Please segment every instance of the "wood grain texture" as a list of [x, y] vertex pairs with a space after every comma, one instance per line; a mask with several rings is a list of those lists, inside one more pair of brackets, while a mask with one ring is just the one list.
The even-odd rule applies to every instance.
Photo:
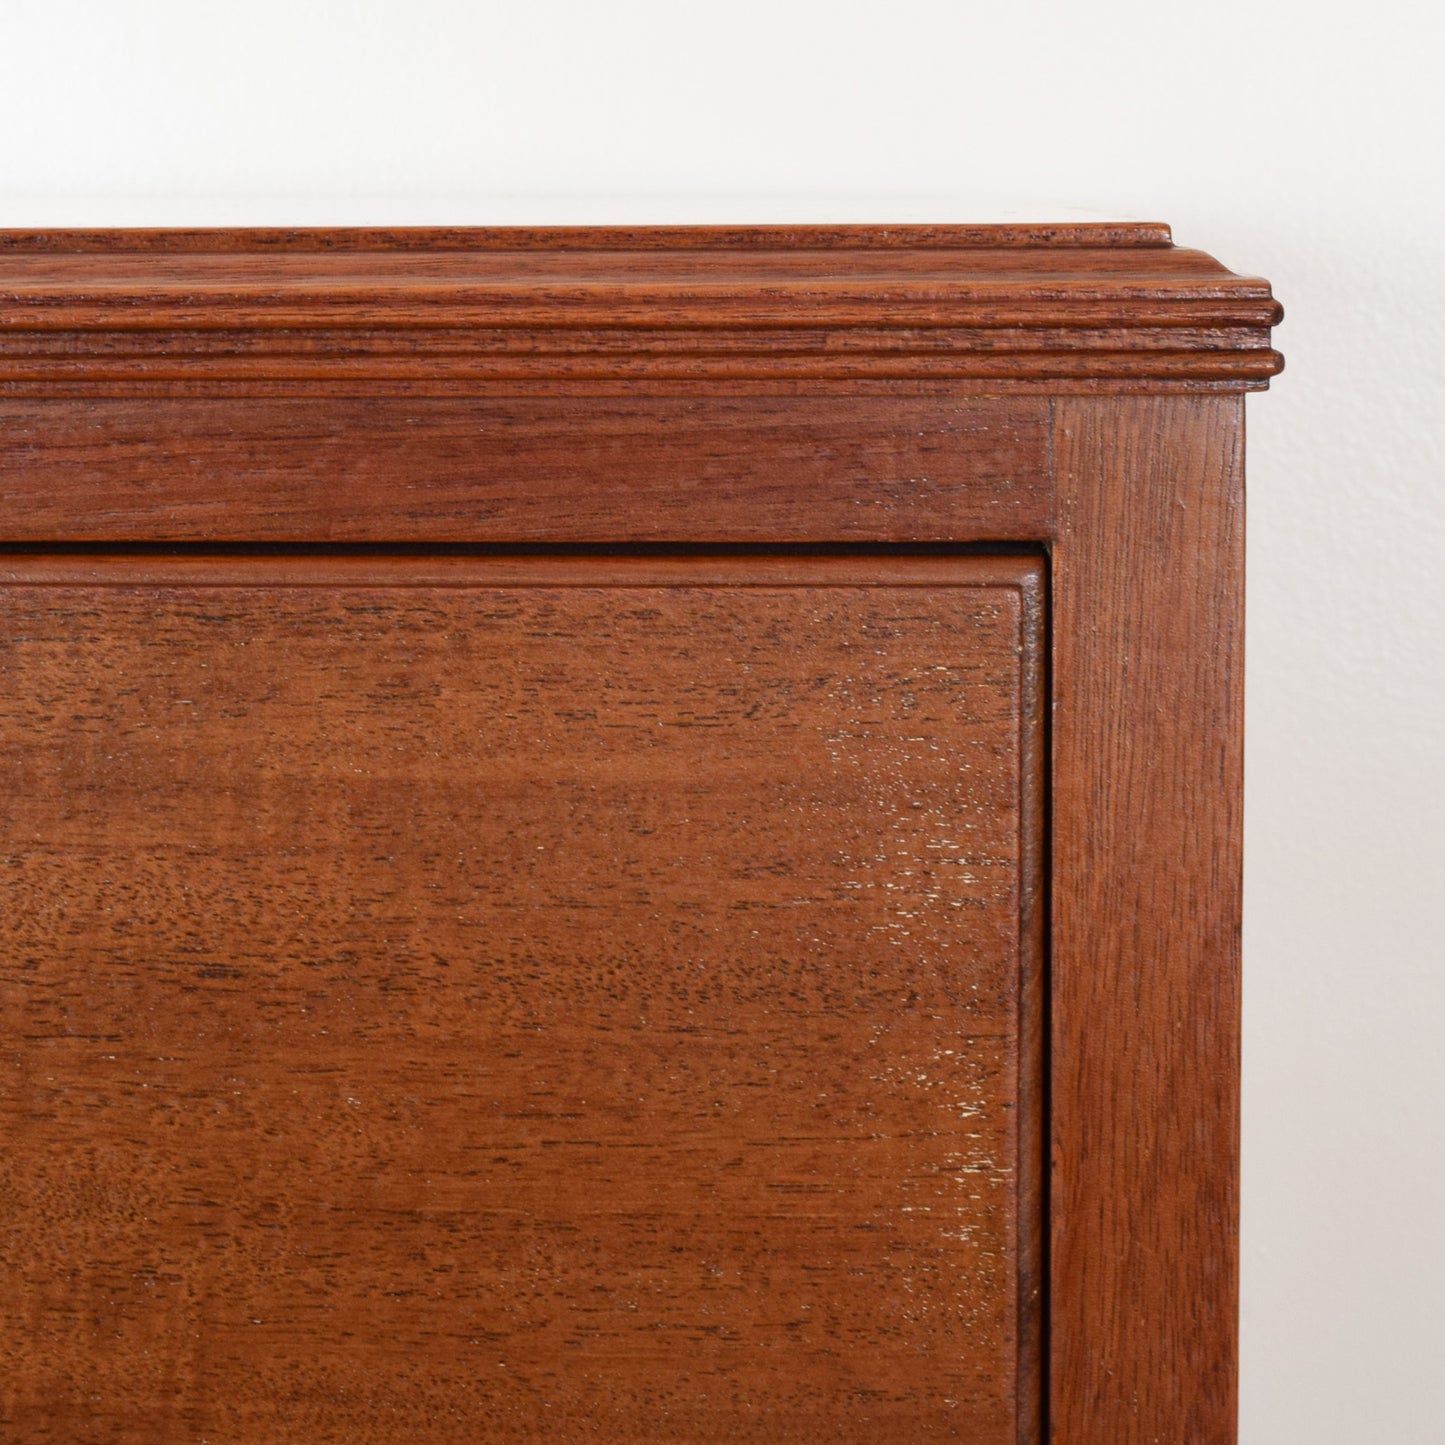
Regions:
[[67, 253], [131, 251], [189, 253], [407, 249], [421, 246], [435, 250], [564, 250], [633, 252], [642, 249], [688, 250], [861, 248], [866, 250], [987, 249], [1051, 246], [1171, 248], [1171, 227], [1159, 222], [1110, 221], [1077, 223], [989, 223], [930, 225], [752, 225], [524, 227], [130, 228], [119, 230], [54, 229], [0, 231], [0, 249]]
[[0, 540], [15, 542], [254, 541], [325, 542], [867, 542], [1021, 540], [1047, 536], [1051, 526], [1049, 402], [1043, 398], [698, 398], [369, 399], [73, 401], [0, 398]]
[[[1031, 1445], [1233, 1445], [1237, 1245], [1241, 398], [1279, 369], [1270, 289], [1143, 225], [1102, 226], [0, 232], [0, 1084], [2, 1260], [17, 1304], [0, 1325], [0, 1438], [10, 1441], [924, 1440]], [[963, 556], [958, 548], [1024, 543], [1039, 558]], [[1046, 831], [1042, 688], [1052, 703]]]
[[1242, 633], [1242, 404], [1234, 399], [1061, 399], [1056, 437], [1059, 532], [1054, 554], [1052, 1050], [1052, 1437], [1060, 1445], [1143, 1445], [1147, 1442], [1229, 1445], [1235, 1439], [1237, 1274]]
[[1027, 559], [256, 559], [12, 557], [0, 582], [3, 809], [4, 1265], [13, 1303], [0, 1334], [0, 1402], [7, 1439], [64, 1442], [965, 1439], [981, 1445], [1037, 1439], [1037, 1163], [1039, 982], [1041, 572]]
[[719, 231], [557, 232], [236, 233], [210, 242], [192, 232], [65, 236], [0, 235], [0, 391], [28, 395], [487, 394], [556, 386], [690, 391], [766, 384], [849, 389], [888, 383], [990, 383], [989, 388], [1244, 389], [1262, 387], [1282, 364], [1268, 337], [1280, 313], [1264, 281], [1234, 275], [1202, 253], [1168, 245], [1155, 228], [968, 228], [919, 230], [784, 228]]

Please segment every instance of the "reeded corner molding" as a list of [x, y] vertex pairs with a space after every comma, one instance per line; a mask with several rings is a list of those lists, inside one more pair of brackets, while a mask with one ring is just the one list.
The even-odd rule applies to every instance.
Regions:
[[0, 392], [36, 395], [432, 395], [530, 392], [865, 391], [880, 389], [1070, 392], [1234, 392], [1263, 389], [1283, 365], [1269, 338], [1282, 313], [1265, 280], [1235, 275], [1203, 253], [1174, 246], [1165, 225], [1020, 226], [318, 230], [16, 231], [0, 233]]

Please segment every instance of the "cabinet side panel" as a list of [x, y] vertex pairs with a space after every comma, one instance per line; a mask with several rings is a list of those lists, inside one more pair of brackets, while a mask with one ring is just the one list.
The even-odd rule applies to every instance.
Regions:
[[0, 400], [0, 538], [14, 542], [251, 541], [309, 543], [867, 542], [1029, 540], [1049, 535], [1048, 400], [1043, 398], [888, 397], [577, 397], [66, 400]]
[[1223, 1445], [1236, 1439], [1238, 1069], [1242, 670], [1242, 403], [1236, 399], [1077, 399], [1057, 402], [1055, 434], [1059, 519], [1054, 578], [1054, 678], [1051, 1430], [1060, 1445], [1113, 1445], [1160, 1441]]

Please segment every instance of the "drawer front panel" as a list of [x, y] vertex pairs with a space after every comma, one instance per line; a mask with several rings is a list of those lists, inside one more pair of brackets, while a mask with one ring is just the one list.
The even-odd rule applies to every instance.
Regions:
[[7, 1024], [0, 1098], [9, 1156], [3, 1267], [26, 1311], [6, 1323], [4, 1411], [26, 1440], [182, 1441], [965, 1439], [983, 1445], [1037, 1438], [1040, 1193], [1040, 566], [1028, 558], [15, 559], [1, 566], [0, 981]]

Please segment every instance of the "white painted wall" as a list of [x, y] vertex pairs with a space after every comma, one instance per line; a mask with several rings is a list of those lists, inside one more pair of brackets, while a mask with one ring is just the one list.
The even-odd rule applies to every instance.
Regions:
[[1445, 241], [1445, 24], [1424, 0], [1330, 7], [1324, 0], [1222, 0], [1208, 7], [1098, 0], [1090, 4], [952, 0], [736, 0], [704, 5], [671, 0], [243, 0], [0, 0], [0, 225], [246, 223], [1054, 219], [1084, 210], [1173, 222], [1176, 238], [1271, 279], [1290, 314], [1279, 336], [1290, 370], [1250, 406], [1250, 610], [1243, 1445], [1430, 1445], [1445, 1439], [1445, 948], [1439, 935], [1445, 910]]

